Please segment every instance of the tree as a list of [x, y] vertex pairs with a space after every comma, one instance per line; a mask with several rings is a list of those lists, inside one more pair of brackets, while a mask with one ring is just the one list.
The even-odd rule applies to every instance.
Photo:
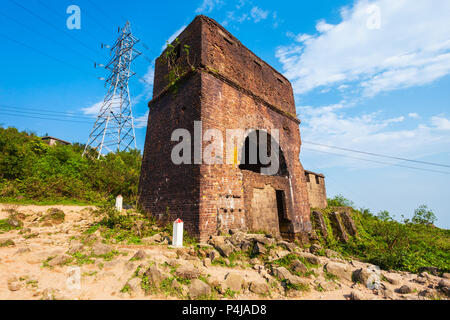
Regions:
[[437, 219], [434, 213], [430, 210], [428, 208], [425, 204], [420, 206], [415, 210], [413, 218], [412, 217], [412, 222], [416, 224], [431, 225], [433, 225], [437, 220]]

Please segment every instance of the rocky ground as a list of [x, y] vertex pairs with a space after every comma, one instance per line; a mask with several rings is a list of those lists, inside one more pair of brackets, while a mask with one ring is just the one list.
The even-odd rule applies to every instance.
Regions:
[[367, 299], [447, 299], [450, 292], [450, 274], [435, 275], [425, 272], [418, 275], [404, 272], [380, 271], [374, 266], [354, 260], [345, 260], [336, 253], [314, 245], [307, 249], [299, 247], [295, 244], [261, 234], [245, 234], [237, 231], [230, 235], [213, 237], [205, 244], [176, 249], [169, 246], [170, 239], [165, 233], [156, 231], [153, 236], [141, 240], [142, 244], [132, 244], [103, 238], [101, 231], [85, 233], [100, 217], [94, 214], [94, 208], [75, 206], [30, 206], [0, 205], [0, 295], [0, 299], [334, 299], [358, 300]]

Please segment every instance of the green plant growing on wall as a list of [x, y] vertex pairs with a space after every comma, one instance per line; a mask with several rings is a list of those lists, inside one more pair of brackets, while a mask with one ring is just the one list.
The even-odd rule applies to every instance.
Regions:
[[[167, 64], [168, 70], [167, 81], [168, 79], [168, 87], [172, 89], [175, 94], [178, 89], [177, 84], [181, 79], [187, 72], [195, 70], [194, 63], [191, 59], [190, 52], [190, 46], [186, 44], [181, 46], [179, 38], [176, 38], [172, 44], [167, 41], [167, 48], [164, 54], [164, 59]], [[184, 67], [180, 60], [181, 53], [184, 52], [187, 68]]]

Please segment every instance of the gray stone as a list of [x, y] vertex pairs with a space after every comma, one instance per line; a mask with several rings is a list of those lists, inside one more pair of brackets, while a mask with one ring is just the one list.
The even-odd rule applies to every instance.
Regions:
[[241, 290], [243, 283], [244, 285], [244, 280], [241, 275], [240, 275], [236, 273], [230, 273], [226, 275], [223, 288], [226, 289], [228, 288], [229, 289], [233, 291], [238, 292]]
[[325, 239], [328, 235], [327, 227], [323, 218], [323, 217], [322, 213], [317, 211], [313, 211], [312, 216], [321, 234]]
[[24, 248], [20, 248], [14, 253], [17, 255], [23, 254], [26, 253], [31, 252], [31, 249], [28, 247], [22, 247]]
[[175, 271], [175, 272], [178, 277], [186, 279], [192, 279], [196, 278], [200, 276], [200, 271], [195, 268], [191, 265], [184, 265], [180, 267]]
[[142, 250], [138, 250], [133, 256], [131, 259], [136, 260], [141, 260], [146, 258], [147, 256], [146, 252]]
[[267, 249], [266, 248], [262, 243], [258, 242], [257, 241], [254, 245], [253, 250], [253, 254], [259, 255], [257, 254], [263, 254], [267, 253]]
[[304, 273], [308, 271], [307, 267], [300, 261], [298, 260], [294, 260], [291, 265], [292, 270], [295, 272]]
[[319, 245], [317, 244], [312, 244], [314, 245], [311, 245], [309, 249], [312, 254], [318, 255], [318, 253], [322, 250], [324, 249]]
[[396, 293], [404, 294], [408, 294], [412, 292], [412, 288], [411, 287], [407, 285], [404, 285], [402, 286], [396, 290], [398, 292]]
[[79, 241], [72, 241], [70, 245], [69, 249], [67, 253], [69, 254], [73, 254], [77, 252], [81, 252], [82, 251], [84, 247], [82, 243]]
[[295, 251], [295, 250], [297, 246], [293, 243], [292, 243], [286, 241], [281, 241], [277, 243], [277, 245], [291, 252]]
[[350, 294], [350, 299], [353, 300], [366, 300], [366, 298], [361, 293], [356, 291], [352, 291]]
[[284, 267], [278, 267], [273, 269], [273, 275], [281, 280], [285, 280], [290, 278], [293, 275]]
[[101, 243], [96, 243], [92, 248], [92, 252], [93, 254], [98, 256], [107, 254], [111, 252], [113, 250], [111, 246]]
[[401, 275], [394, 273], [384, 273], [383, 275], [386, 280], [390, 283], [394, 285], [399, 285], [401, 283], [402, 279]]
[[215, 247], [223, 257], [229, 257], [230, 254], [234, 251], [234, 247], [229, 243], [227, 243], [223, 242], [225, 243], [220, 243], [215, 246]]
[[330, 262], [326, 264], [325, 268], [327, 272], [332, 274], [336, 276], [340, 279], [343, 279], [348, 281], [352, 281], [352, 271], [348, 265], [343, 263], [334, 262]]
[[11, 291], [16, 291], [20, 290], [23, 286], [23, 284], [15, 277], [11, 277], [13, 278], [8, 279], [7, 283], [8, 285], [8, 289]]
[[148, 278], [150, 284], [154, 285], [155, 287], [159, 287], [162, 281], [167, 278], [159, 269], [156, 264], [153, 264], [145, 273], [145, 274]]
[[139, 278], [131, 278], [127, 283], [127, 284], [132, 292], [138, 293], [142, 292], [141, 281], [141, 279]]
[[310, 253], [304, 252], [300, 252], [302, 253], [298, 253], [299, 256], [304, 258], [305, 259], [310, 263], [314, 265], [320, 265], [320, 259], [316, 256]]
[[15, 242], [11, 239], [0, 239], [0, 247], [4, 247], [15, 246]]
[[189, 297], [192, 299], [196, 299], [202, 297], [206, 297], [210, 295], [211, 293], [211, 289], [209, 285], [202, 281], [198, 279], [194, 279], [189, 286]]
[[250, 283], [249, 290], [252, 292], [258, 294], [265, 294], [269, 293], [270, 289], [266, 281], [253, 281]]
[[74, 259], [71, 256], [64, 254], [57, 256], [48, 262], [49, 265], [53, 267], [64, 265]]

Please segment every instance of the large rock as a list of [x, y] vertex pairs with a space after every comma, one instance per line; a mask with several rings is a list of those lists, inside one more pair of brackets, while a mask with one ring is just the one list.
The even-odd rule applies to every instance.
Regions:
[[216, 245], [215, 247], [223, 257], [229, 257], [234, 250], [234, 246], [229, 243], [224, 242]]
[[386, 273], [383, 273], [384, 278], [390, 283], [394, 285], [399, 285], [402, 281], [402, 276], [398, 274], [394, 273], [390, 273], [384, 272]]
[[248, 238], [253, 241], [265, 245], [269, 245], [274, 244], [274, 239], [268, 237], [262, 234], [253, 234]]
[[412, 292], [414, 290], [408, 285], [404, 285], [402, 286], [396, 290], [398, 292], [396, 293], [404, 294], [408, 294]]
[[310, 246], [309, 250], [311, 254], [318, 255], [320, 251], [324, 250], [323, 249], [322, 246], [321, 246], [317, 244], [314, 244]]
[[294, 275], [292, 275], [288, 277], [289, 282], [295, 285], [308, 286], [310, 282], [310, 280]]
[[0, 239], [0, 247], [4, 247], [15, 246], [15, 242], [11, 239]]
[[298, 255], [303, 258], [307, 260], [306, 261], [314, 265], [320, 265], [320, 259], [316, 256], [310, 253], [305, 252], [302, 252], [298, 253]]
[[152, 235], [154, 236], [144, 238], [141, 240], [143, 244], [148, 245], [150, 245], [156, 243], [160, 243], [163, 239], [163, 237], [159, 234]]
[[139, 278], [133, 278], [129, 280], [127, 280], [129, 281], [125, 284], [130, 288], [131, 292], [136, 293], [141, 293], [142, 291], [141, 283], [141, 279]]
[[198, 279], [194, 279], [189, 286], [189, 297], [192, 299], [196, 299], [202, 297], [206, 297], [210, 295], [211, 293], [211, 289], [208, 284]]
[[354, 270], [353, 276], [354, 280], [359, 282], [364, 285], [367, 286], [374, 282], [374, 281], [378, 279], [378, 276], [372, 268], [361, 268], [355, 271]]
[[450, 280], [446, 279], [442, 279], [439, 283], [438, 286], [446, 295], [450, 296]]
[[13, 278], [9, 278], [7, 282], [8, 288], [11, 291], [16, 291], [20, 290], [23, 286], [23, 283], [19, 281], [20, 280], [16, 278], [18, 277], [11, 277]]
[[349, 239], [345, 229], [342, 223], [340, 218], [340, 214], [336, 212], [331, 212], [329, 216], [330, 217], [330, 221], [332, 225], [334, 233], [337, 235], [340, 240], [344, 242], [348, 242]]
[[13, 228], [21, 228], [23, 226], [23, 222], [15, 216], [11, 216], [7, 219], [7, 223]]
[[64, 254], [57, 256], [48, 262], [49, 265], [53, 267], [63, 265], [73, 260], [73, 256], [72, 258], [71, 256]]
[[347, 210], [340, 212], [341, 219], [346, 230], [351, 236], [355, 236], [357, 233], [357, 231], [355, 223], [350, 214]]
[[350, 267], [347, 264], [335, 262], [330, 262], [325, 265], [325, 270], [329, 273], [333, 275], [334, 275], [340, 279], [343, 279], [348, 281], [352, 281], [352, 271]]
[[72, 241], [70, 244], [70, 245], [69, 249], [67, 253], [69, 254], [73, 254], [79, 252], [81, 252], [83, 250], [84, 246], [80, 241]]
[[265, 254], [267, 251], [266, 247], [263, 244], [259, 242], [255, 242], [253, 249], [253, 254], [257, 255], [261, 254]]
[[242, 243], [246, 242], [247, 237], [245, 233], [239, 231], [235, 231], [232, 236], [227, 239], [231, 244], [237, 247], [241, 247]]
[[168, 277], [164, 274], [162, 272], [157, 266], [158, 265], [154, 264], [145, 272], [145, 275], [148, 277], [149, 283], [156, 287], [159, 287], [162, 281]]
[[321, 234], [325, 239], [328, 235], [328, 233], [326, 224], [323, 218], [323, 214], [317, 211], [313, 211], [312, 216], [316, 226], [317, 226], [318, 232], [319, 230]]
[[270, 289], [266, 281], [262, 280], [258, 281], [253, 281], [250, 283], [249, 290], [254, 293], [259, 294], [265, 294], [269, 293]]
[[134, 260], [141, 260], [146, 258], [147, 257], [147, 253], [146, 252], [142, 250], [138, 250], [133, 256], [131, 259]]
[[298, 260], [294, 260], [291, 264], [291, 269], [295, 272], [304, 273], [308, 271], [307, 267], [300, 261]]
[[196, 278], [200, 276], [200, 271], [192, 266], [193, 265], [183, 265], [176, 270], [175, 273], [178, 277], [188, 279], [192, 279]]
[[357, 291], [352, 291], [350, 294], [350, 299], [353, 300], [366, 300], [365, 296], [361, 293]]
[[104, 255], [109, 253], [113, 250], [111, 246], [101, 243], [96, 243], [92, 248], [92, 252], [94, 255], [99, 256]]
[[290, 278], [293, 275], [284, 267], [278, 267], [273, 269], [273, 275], [281, 280], [285, 280]]
[[227, 288], [233, 291], [238, 292], [240, 291], [244, 283], [244, 280], [242, 276], [236, 273], [228, 273], [225, 278], [223, 285], [223, 289], [225, 289], [226, 291]]
[[277, 243], [277, 245], [291, 252], [295, 251], [295, 250], [297, 246], [293, 243], [292, 243], [286, 241], [281, 241]]

